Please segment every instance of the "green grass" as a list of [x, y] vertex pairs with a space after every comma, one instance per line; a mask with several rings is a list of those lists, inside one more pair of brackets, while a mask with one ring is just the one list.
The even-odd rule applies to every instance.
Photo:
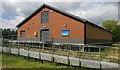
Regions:
[[91, 70], [93, 69], [88, 69], [83, 67], [81, 68], [75, 68], [66, 66], [62, 66], [60, 65], [56, 66], [55, 63], [51, 63], [51, 62], [44, 61], [44, 63], [41, 63], [41, 62], [34, 59], [31, 59], [29, 60], [21, 56], [18, 56], [20, 57], [13, 55], [15, 56], [6, 53], [2, 53], [2, 68], [39, 68], [43, 69], [44, 68], [48, 68], [48, 70], [50, 69], [53, 70], [54, 69], [55, 70], [55, 68], [60, 69], [61, 70], [62, 67], [62, 70], [66, 70], [66, 69], [69, 70], [77, 70], [75, 69], [80, 70]]
[[67, 68], [67, 66], [57, 66], [53, 63], [47, 62], [42, 63], [38, 61], [32, 60], [34, 59], [29, 60], [24, 58], [25, 57], [20, 57], [9, 55], [4, 53], [3, 55], [2, 53], [2, 66], [6, 68], [6, 67], [9, 68]]

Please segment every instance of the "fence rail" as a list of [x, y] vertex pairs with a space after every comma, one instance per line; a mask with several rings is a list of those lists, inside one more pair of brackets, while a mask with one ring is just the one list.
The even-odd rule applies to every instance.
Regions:
[[[70, 45], [66, 44], [68, 45], [47, 45], [47, 46], [42, 43], [34, 42], [36, 43], [28, 42], [21, 42], [13, 40], [3, 41], [3, 46], [0, 46], [0, 51], [3, 52], [24, 56], [29, 58], [29, 57], [42, 60], [52, 61], [57, 63], [61, 63], [69, 65], [79, 66], [92, 68], [101, 68], [99, 69], [106, 68], [118, 68], [118, 64], [120, 64], [116, 61], [117, 62], [113, 62], [113, 61], [118, 60], [118, 56], [117, 54], [113, 54], [109, 55], [110, 53], [106, 52], [109, 50], [107, 49], [111, 50], [110, 48], [106, 47], [104, 48], [96, 47], [95, 52], [90, 52], [93, 51], [89, 48], [87, 48], [87, 51], [82, 51], [83, 49], [83, 45], [76, 46]], [[111, 48], [115, 50], [113, 51], [116, 52], [120, 49], [113, 48]], [[111, 57], [110, 59], [111, 56], [113, 60], [110, 61]], [[71, 48], [76, 47], [76, 49], [73, 49]], [[107, 50], [105, 50], [106, 48]], [[96, 51], [97, 49], [97, 53]]]

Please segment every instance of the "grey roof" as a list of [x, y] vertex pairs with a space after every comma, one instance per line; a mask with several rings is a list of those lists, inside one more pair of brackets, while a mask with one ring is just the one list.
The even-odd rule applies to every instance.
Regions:
[[19, 27], [24, 24], [24, 22], [28, 20], [34, 15], [41, 9], [44, 7], [46, 7], [61, 13], [65, 15], [75, 19], [79, 21], [86, 22], [87, 22], [102, 29], [111, 33], [111, 32], [93, 23], [87, 20], [82, 18], [69, 13], [54, 7], [47, 4], [43, 4], [29, 16], [16, 26], [16, 27], [20, 28]]

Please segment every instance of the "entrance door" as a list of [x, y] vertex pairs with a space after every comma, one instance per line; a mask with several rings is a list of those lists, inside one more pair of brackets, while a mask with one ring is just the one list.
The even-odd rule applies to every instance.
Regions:
[[41, 30], [41, 41], [48, 41], [50, 38], [50, 34], [49, 29], [43, 29], [45, 30]]

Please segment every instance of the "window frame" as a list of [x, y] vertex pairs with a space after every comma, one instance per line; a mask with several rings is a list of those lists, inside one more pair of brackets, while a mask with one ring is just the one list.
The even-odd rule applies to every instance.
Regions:
[[[45, 24], [49, 23], [49, 11], [45, 11], [41, 12], [41, 14], [41, 24]], [[48, 17], [45, 19], [42, 18], [42, 14], [44, 13], [48, 13], [47, 17], [48, 15]], [[42, 20], [46, 21], [44, 20], [48, 19], [46, 20], [48, 21], [44, 22]]]
[[[20, 37], [25, 37], [25, 30], [21, 30], [20, 33]], [[24, 35], [21, 33], [24, 32]]]
[[[64, 37], [69, 37], [70, 35], [70, 30], [61, 30], [61, 36]], [[69, 34], [67, 35], [63, 35], [62, 32], [63, 31], [69, 31]]]

